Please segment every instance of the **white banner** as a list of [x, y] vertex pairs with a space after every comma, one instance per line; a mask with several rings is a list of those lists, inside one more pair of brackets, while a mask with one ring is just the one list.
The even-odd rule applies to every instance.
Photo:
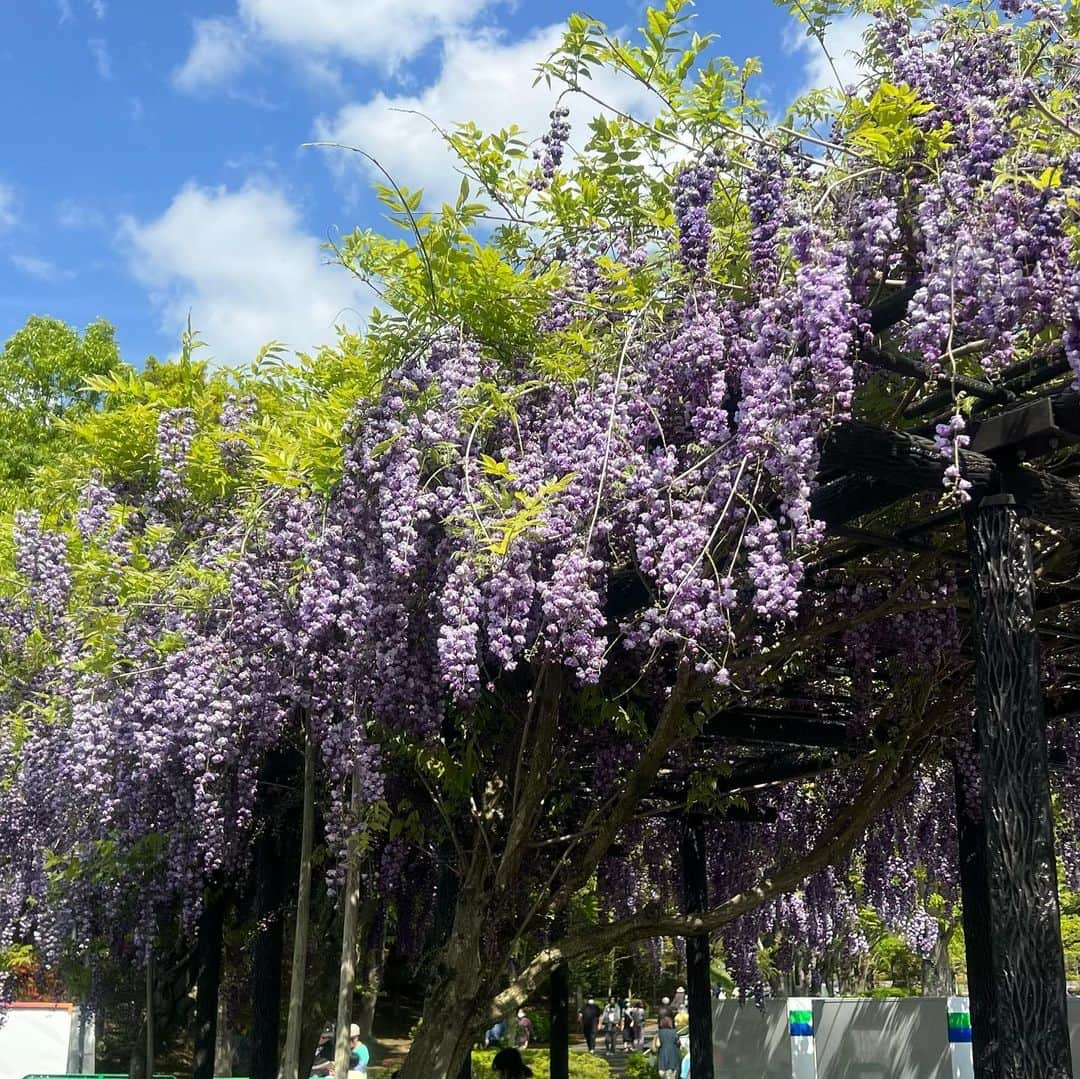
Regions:
[[68, 1068], [74, 1010], [72, 1004], [28, 1004], [17, 1003], [8, 1006], [0, 1028], [0, 1079], [19, 1079], [32, 1074], [67, 1074]]

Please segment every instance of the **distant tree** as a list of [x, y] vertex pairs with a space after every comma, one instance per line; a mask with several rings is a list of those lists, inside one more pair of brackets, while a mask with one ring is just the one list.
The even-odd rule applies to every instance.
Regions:
[[63, 430], [62, 420], [98, 407], [101, 395], [86, 386], [88, 377], [108, 374], [121, 365], [113, 326], [104, 320], [95, 320], [82, 332], [58, 319], [36, 315], [7, 340], [0, 355], [0, 503], [9, 501], [11, 488], [25, 483], [37, 467], [47, 460]]

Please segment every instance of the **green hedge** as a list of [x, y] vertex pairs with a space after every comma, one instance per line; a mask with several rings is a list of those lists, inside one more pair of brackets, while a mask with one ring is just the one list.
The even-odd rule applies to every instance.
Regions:
[[[602, 1059], [578, 1052], [570, 1052], [570, 1079], [610, 1079], [611, 1073], [608, 1063]], [[534, 1079], [550, 1079], [549, 1054], [547, 1050], [528, 1049], [522, 1053], [524, 1060], [533, 1071]], [[495, 1050], [474, 1050], [472, 1058], [474, 1079], [484, 1079], [493, 1075], [492, 1062], [495, 1055]]]
[[629, 1079], [658, 1079], [658, 1071], [646, 1054], [639, 1052], [632, 1052], [626, 1058], [626, 1066], [624, 1074]]

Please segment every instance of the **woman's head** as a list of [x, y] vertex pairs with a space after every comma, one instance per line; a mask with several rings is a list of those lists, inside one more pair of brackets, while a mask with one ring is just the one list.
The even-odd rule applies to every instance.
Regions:
[[527, 1079], [533, 1075], [532, 1071], [524, 1062], [519, 1051], [515, 1048], [504, 1048], [495, 1055], [492, 1064], [493, 1069], [501, 1079]]
[[662, 1029], [673, 1029], [673, 1022], [671, 1017], [667, 1015], [664, 1016], [659, 1019], [659, 1027]]

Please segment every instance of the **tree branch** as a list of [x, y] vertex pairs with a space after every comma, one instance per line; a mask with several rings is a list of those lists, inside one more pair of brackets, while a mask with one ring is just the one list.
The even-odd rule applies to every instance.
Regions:
[[855, 842], [881, 810], [901, 796], [924, 753], [920, 748], [893, 758], [866, 772], [859, 793], [806, 855], [771, 869], [756, 886], [729, 898], [705, 912], [690, 914], [672, 914], [650, 907], [634, 915], [569, 936], [539, 952], [508, 988], [493, 1000], [490, 1013], [492, 1018], [524, 1002], [556, 965], [591, 955], [600, 954], [613, 948], [660, 936], [693, 936], [711, 933], [771, 900], [796, 888], [805, 878], [835, 862]]

